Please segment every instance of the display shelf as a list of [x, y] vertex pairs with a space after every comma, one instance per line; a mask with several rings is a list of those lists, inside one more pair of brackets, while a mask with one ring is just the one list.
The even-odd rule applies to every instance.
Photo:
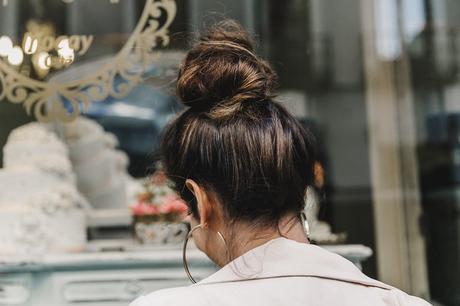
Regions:
[[[128, 305], [130, 301], [143, 294], [164, 288], [189, 285], [190, 283], [183, 269], [182, 262], [182, 245], [144, 246], [139, 245], [131, 240], [107, 240], [90, 242], [85, 252], [70, 254], [48, 254], [40, 256], [20, 256], [0, 257], [0, 305], [47, 306], [62, 306], [71, 305], [90, 306], [94, 305], [115, 306]], [[187, 258], [194, 277], [201, 279], [210, 275], [218, 269], [208, 258], [191, 243], [187, 251]], [[372, 255], [372, 250], [364, 246], [358, 245], [332, 245], [323, 247], [347, 258], [359, 267], [363, 261]]]

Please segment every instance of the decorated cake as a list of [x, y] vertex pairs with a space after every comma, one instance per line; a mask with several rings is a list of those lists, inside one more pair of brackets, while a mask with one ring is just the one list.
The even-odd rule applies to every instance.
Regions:
[[128, 159], [125, 153], [120, 151], [116, 150], [118, 143], [116, 137], [112, 134], [105, 132], [99, 124], [92, 120], [85, 118], [79, 118], [71, 123], [63, 126], [63, 137], [68, 147], [70, 159], [77, 178], [77, 187], [95, 209], [123, 209], [128, 210], [126, 191], [126, 183]]
[[4, 168], [0, 170], [0, 255], [20, 255], [41, 254], [49, 252], [75, 252], [85, 249], [87, 240], [86, 235], [87, 216], [90, 206], [77, 190], [72, 165], [68, 157], [68, 151], [65, 145], [55, 134], [48, 125], [37, 123], [31, 123], [20, 127], [12, 131], [4, 148]]

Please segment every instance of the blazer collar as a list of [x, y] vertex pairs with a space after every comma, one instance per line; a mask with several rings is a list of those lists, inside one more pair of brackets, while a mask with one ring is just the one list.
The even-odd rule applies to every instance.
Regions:
[[245, 281], [262, 278], [293, 277], [314, 277], [330, 279], [386, 289], [394, 289], [390, 286], [368, 277], [364, 274], [352, 263], [339, 255], [327, 251], [316, 245], [301, 243], [283, 237], [279, 237], [271, 240], [262, 245], [252, 249], [234, 260], [210, 276], [191, 286], [197, 286], [209, 284], [223, 283]]

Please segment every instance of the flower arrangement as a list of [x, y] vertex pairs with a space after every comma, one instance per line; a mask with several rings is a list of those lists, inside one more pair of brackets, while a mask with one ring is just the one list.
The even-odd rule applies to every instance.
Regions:
[[186, 232], [187, 228], [182, 221], [186, 215], [188, 209], [185, 203], [168, 185], [169, 183], [165, 175], [162, 171], [157, 171], [150, 180], [144, 182], [144, 190], [137, 195], [137, 202], [130, 205], [131, 212], [133, 216], [135, 237], [142, 243], [170, 243], [174, 241], [179, 242]]
[[163, 172], [156, 172], [150, 181], [146, 181], [144, 184], [144, 191], [138, 194], [137, 198], [137, 202], [130, 206], [132, 214], [136, 218], [150, 218], [154, 221], [161, 221], [176, 222], [182, 220], [185, 216], [187, 211], [187, 207], [184, 201], [168, 186], [168, 182]]

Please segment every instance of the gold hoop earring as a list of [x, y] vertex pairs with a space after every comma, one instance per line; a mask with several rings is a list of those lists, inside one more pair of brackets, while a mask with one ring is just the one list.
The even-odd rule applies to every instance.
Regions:
[[[182, 256], [184, 269], [188, 277], [192, 283], [196, 283], [196, 281], [190, 273], [187, 261], [186, 254], [187, 245], [190, 238], [193, 234], [193, 232], [199, 228], [202, 228], [202, 224], [198, 224], [190, 230], [184, 242], [183, 247]], [[226, 254], [227, 259], [229, 259], [229, 252], [226, 241], [222, 234], [218, 231], [217, 232], [217, 233], [220, 238], [223, 242], [225, 246]]]
[[303, 228], [304, 231], [308, 240], [310, 240], [310, 228], [304, 211], [301, 211], [300, 214], [300, 218]]

